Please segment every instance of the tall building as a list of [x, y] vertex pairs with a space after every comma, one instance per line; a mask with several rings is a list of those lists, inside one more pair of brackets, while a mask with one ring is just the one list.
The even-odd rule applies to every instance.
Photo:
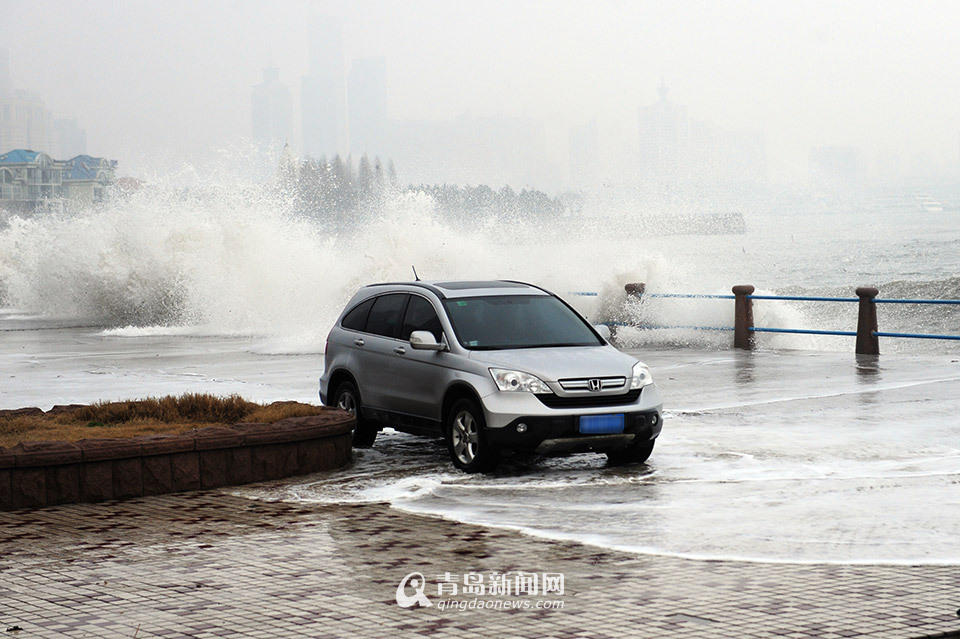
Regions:
[[745, 129], [735, 130], [715, 125], [711, 122], [688, 117], [686, 107], [675, 104], [669, 99], [666, 86], [661, 79], [658, 101], [640, 109], [639, 130], [640, 179], [663, 188], [672, 189], [679, 185], [694, 185], [711, 188], [723, 185], [749, 184], [766, 181], [766, 158], [764, 136], [759, 132]]
[[12, 91], [12, 82], [10, 74], [9, 53], [6, 49], [0, 47], [0, 97]]
[[387, 108], [386, 63], [383, 57], [353, 60], [348, 80], [348, 104], [350, 151], [355, 155], [367, 154], [371, 156], [384, 153], [387, 134]]
[[662, 180], [678, 179], [683, 161], [683, 156], [689, 133], [689, 126], [686, 109], [671, 102], [667, 96], [668, 92], [665, 82], [661, 79], [658, 102], [640, 109], [639, 120], [641, 169], [647, 179]]
[[54, 145], [54, 128], [52, 115], [38, 96], [19, 90], [14, 90], [0, 96], [0, 151], [17, 148], [26, 149], [52, 149]]
[[266, 148], [275, 147], [279, 148], [291, 141], [292, 135], [292, 101], [289, 88], [279, 81], [279, 70], [275, 67], [263, 68], [263, 81], [253, 87], [251, 102], [253, 140], [259, 145]]
[[[10, 74], [9, 53], [5, 50], [0, 48], [0, 153], [14, 149], [29, 149], [68, 156], [83, 153], [85, 149], [85, 135], [73, 121], [73, 130], [68, 134], [69, 140], [65, 147], [61, 148], [61, 130], [66, 134], [69, 126], [56, 121], [39, 96], [14, 88]], [[78, 143], [82, 137], [82, 143]]]
[[328, 19], [316, 21], [309, 33], [310, 45], [309, 73], [302, 78], [301, 95], [301, 106], [303, 150], [306, 155], [316, 157], [345, 153], [347, 149], [346, 103], [346, 89], [344, 79], [344, 59], [339, 25]]

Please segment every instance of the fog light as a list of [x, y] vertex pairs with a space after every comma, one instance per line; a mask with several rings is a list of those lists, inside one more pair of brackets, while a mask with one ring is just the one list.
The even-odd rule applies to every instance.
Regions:
[[523, 433], [527, 431], [527, 425], [524, 423], [518, 423], [516, 427], [516, 431], [519, 433]]
[[656, 425], [658, 421], [659, 418], [657, 414], [653, 414], [651, 417], [651, 424]]

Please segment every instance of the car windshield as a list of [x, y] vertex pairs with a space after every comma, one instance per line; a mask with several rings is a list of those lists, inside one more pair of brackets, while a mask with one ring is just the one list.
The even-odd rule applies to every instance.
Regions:
[[590, 326], [560, 300], [552, 296], [538, 295], [525, 296], [507, 295], [452, 299], [444, 299], [444, 304], [459, 342], [463, 347], [474, 350], [490, 350], [545, 347], [578, 346], [597, 346], [602, 344]]

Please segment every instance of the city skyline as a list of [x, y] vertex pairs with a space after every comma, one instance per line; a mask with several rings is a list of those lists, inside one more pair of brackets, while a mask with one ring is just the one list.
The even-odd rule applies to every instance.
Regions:
[[[811, 152], [828, 147], [855, 149], [863, 179], [937, 178], [957, 174], [960, 88], [955, 81], [960, 39], [947, 25], [952, 5], [935, 3], [912, 11], [905, 2], [858, 3], [806, 12], [786, 5], [764, 11], [738, 4], [667, 8], [644, 2], [631, 7], [603, 4], [587, 14], [561, 2], [549, 15], [530, 2], [468, 9], [461, 18], [441, 3], [422, 1], [407, 9], [377, 2], [361, 10], [333, 3], [292, 2], [270, 14], [252, 2], [227, 3], [217, 0], [200, 7], [178, 2], [179, 13], [153, 1], [106, 10], [95, 41], [91, 29], [71, 27], [81, 9], [62, 2], [9, 7], [0, 31], [0, 45], [11, 49], [13, 84], [41, 97], [53, 113], [69, 113], [95, 153], [118, 158], [126, 171], [145, 175], [251, 139], [252, 87], [259, 84], [263, 67], [276, 67], [292, 98], [292, 138], [304, 140], [302, 150], [319, 156], [330, 148], [356, 153], [349, 141], [375, 147], [377, 138], [404, 138], [430, 131], [443, 136], [459, 123], [475, 131], [499, 120], [506, 132], [518, 121], [535, 124], [527, 139], [542, 147], [538, 168], [531, 172], [520, 163], [505, 179], [557, 191], [583, 182], [575, 154], [576, 130], [592, 122], [587, 148], [601, 165], [594, 173], [621, 182], [632, 180], [641, 167], [638, 109], [657, 104], [660, 79], [665, 78], [672, 103], [686, 107], [689, 135], [734, 150], [746, 174], [747, 159], [762, 154], [763, 178], [775, 183], [805, 181], [811, 173]], [[332, 96], [325, 132], [306, 129], [300, 104], [309, 93]], [[317, 22], [340, 25], [340, 64], [318, 65], [331, 38], [318, 37]], [[429, 149], [409, 149], [410, 157], [427, 155], [432, 164], [470, 166], [477, 154], [466, 149], [452, 157], [430, 157]], [[346, 98], [350, 83], [368, 87], [370, 113], [361, 116]], [[375, 131], [362, 143], [367, 130], [385, 124], [393, 130], [389, 136]], [[350, 117], [369, 123], [351, 132]], [[698, 162], [726, 170], [715, 158]], [[396, 157], [401, 175], [412, 169]], [[43, 19], [52, 11], [59, 20]]]
[[[545, 152], [546, 135], [542, 123], [534, 119], [502, 116], [476, 117], [465, 114], [450, 120], [395, 120], [387, 118], [387, 61], [383, 57], [344, 60], [339, 29], [334, 23], [319, 25], [322, 45], [311, 49], [310, 75], [304, 77], [300, 103], [302, 138], [296, 136], [289, 125], [292, 115], [289, 87], [280, 82], [277, 67], [264, 67], [264, 81], [252, 88], [252, 136], [261, 148], [298, 153], [314, 159], [339, 157], [381, 157], [399, 160], [410, 183], [510, 183], [534, 186], [557, 181], [558, 166], [549, 166]], [[685, 106], [672, 103], [665, 79], [661, 78], [656, 102], [640, 107], [636, 150], [620, 180], [662, 189], [686, 185], [761, 184], [766, 181], [765, 152], [762, 133], [724, 131], [712, 123], [690, 119]], [[609, 167], [600, 166], [609, 149], [600, 147], [596, 117], [585, 127], [570, 127], [568, 174], [565, 180], [569, 188], [595, 188], [610, 177]], [[461, 147], [473, 150], [468, 159], [454, 157]], [[810, 176], [824, 176], [823, 171], [816, 170]]]
[[33, 149], [61, 157], [72, 158], [86, 153], [86, 132], [80, 126], [76, 118], [54, 114], [46, 105], [42, 96], [26, 91], [14, 84], [10, 71], [10, 52], [0, 46], [0, 153], [18, 149]]

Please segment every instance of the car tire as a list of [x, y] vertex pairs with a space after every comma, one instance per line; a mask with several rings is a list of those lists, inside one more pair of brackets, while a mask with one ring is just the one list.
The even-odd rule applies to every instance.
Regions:
[[616, 465], [636, 463], [643, 463], [650, 457], [656, 440], [652, 439], [633, 443], [628, 447], [607, 453], [609, 464]]
[[463, 398], [454, 402], [447, 414], [444, 431], [449, 455], [455, 467], [468, 473], [487, 472], [495, 468], [499, 460], [499, 452], [486, 438], [484, 414], [477, 402], [471, 399]]
[[334, 406], [355, 416], [357, 421], [353, 434], [352, 444], [354, 448], [371, 448], [376, 438], [379, 430], [378, 425], [371, 420], [363, 418], [359, 415], [360, 401], [360, 395], [358, 389], [352, 382], [344, 381], [338, 385], [332, 396]]

